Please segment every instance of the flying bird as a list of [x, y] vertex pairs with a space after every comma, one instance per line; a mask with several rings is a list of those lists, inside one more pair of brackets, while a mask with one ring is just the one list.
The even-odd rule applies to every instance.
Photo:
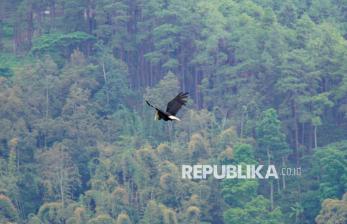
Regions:
[[175, 120], [180, 121], [180, 120], [176, 115], [182, 106], [186, 104], [188, 95], [188, 92], [185, 93], [181, 92], [175, 97], [175, 98], [170, 101], [167, 105], [166, 111], [164, 111], [156, 107], [151, 104], [146, 100], [145, 100], [148, 105], [156, 110], [156, 119], [159, 120], [163, 119], [164, 121]]

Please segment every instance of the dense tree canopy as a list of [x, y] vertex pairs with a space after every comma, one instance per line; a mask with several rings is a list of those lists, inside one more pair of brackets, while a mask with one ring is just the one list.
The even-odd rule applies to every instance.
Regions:
[[[347, 165], [347, 2], [343, 0], [265, 0], [0, 0], [0, 223], [133, 224], [257, 223], [266, 224], [333, 223], [344, 224], [346, 219]], [[278, 167], [302, 167], [302, 176], [281, 177], [276, 180], [216, 180], [212, 178], [196, 181], [181, 179], [181, 164], [250, 164], [274, 164]], [[153, 121], [153, 111], [144, 103], [146, 98], [162, 109], [179, 91], [190, 92], [189, 102], [179, 113], [182, 122], [168, 123]]]

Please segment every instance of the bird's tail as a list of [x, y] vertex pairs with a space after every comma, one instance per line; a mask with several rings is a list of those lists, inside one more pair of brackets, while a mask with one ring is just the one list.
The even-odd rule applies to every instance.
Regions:
[[178, 117], [171, 115], [168, 117], [173, 120], [180, 121], [180, 119]]

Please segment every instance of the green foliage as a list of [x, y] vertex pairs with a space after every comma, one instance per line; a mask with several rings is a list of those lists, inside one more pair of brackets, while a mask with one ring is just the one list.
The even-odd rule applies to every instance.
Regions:
[[58, 202], [52, 202], [50, 203], [46, 203], [41, 206], [38, 212], [38, 216], [42, 222], [46, 224], [50, 223], [55, 224], [62, 223], [60, 222], [64, 219], [63, 218], [62, 204]]
[[71, 48], [75, 48], [82, 44], [86, 42], [95, 40], [96, 39], [92, 36], [86, 33], [82, 32], [73, 32], [71, 33], [66, 33], [68, 34], [60, 33], [56, 33], [46, 34], [39, 37], [33, 42], [33, 46], [31, 50], [32, 53], [37, 54], [43, 54], [49, 52], [53, 52], [57, 50], [58, 49], [62, 50]]
[[204, 138], [201, 134], [197, 133], [194, 133], [191, 137], [191, 139], [188, 144], [188, 150], [191, 156], [193, 162], [194, 160], [194, 158], [208, 158], [209, 154], [209, 148], [208, 144], [204, 139]]
[[254, 224], [279, 224], [284, 223], [283, 220], [281, 211], [278, 209], [271, 211], [268, 210], [269, 204], [268, 200], [261, 196], [258, 196], [251, 201], [245, 204], [243, 208], [231, 208], [227, 210], [224, 214], [224, 218], [227, 224], [247, 223]]
[[153, 200], [149, 201], [145, 211], [144, 214], [144, 216], [141, 222], [141, 224], [158, 224], [163, 223], [163, 215], [161, 211], [160, 207], [156, 201], [151, 201]]
[[241, 163], [248, 164], [252, 164], [256, 163], [255, 158], [254, 150], [252, 146], [248, 144], [239, 144], [241, 145], [237, 145], [233, 151], [233, 157], [234, 161], [238, 164], [243, 164]]
[[14, 206], [10, 199], [6, 196], [2, 194], [0, 194], [0, 221], [5, 223], [8, 222], [14, 222], [18, 220], [18, 214], [17, 210]]
[[5, 24], [1, 23], [2, 29], [2, 30], [4, 37], [12, 37], [14, 33], [14, 29], [13, 28], [10, 24], [6, 24], [5, 22]]
[[320, 196], [321, 200], [328, 198], [336, 198], [341, 197], [343, 193], [347, 191], [347, 187], [346, 183], [347, 179], [347, 162], [346, 151], [347, 143], [344, 141], [342, 142], [335, 143], [319, 149], [314, 153], [314, 159], [317, 161], [314, 164], [316, 173], [317, 171], [321, 180], [319, 186], [320, 192]]
[[227, 181], [223, 181], [222, 187], [222, 191], [221, 192], [226, 203], [233, 206], [238, 207], [248, 202], [254, 197], [255, 197], [257, 193], [258, 183], [256, 180], [225, 180]]
[[347, 221], [347, 195], [346, 192], [341, 200], [327, 199], [323, 201], [322, 206], [322, 208], [319, 214], [316, 218], [315, 220], [317, 224], [323, 224], [342, 223], [346, 223]]
[[109, 113], [113, 111], [113, 109], [118, 107], [120, 111], [123, 107], [122, 103], [124, 103], [128, 97], [132, 94], [131, 90], [129, 89], [128, 74], [128, 70], [126, 64], [121, 61], [116, 59], [112, 55], [105, 53], [99, 60], [100, 66], [100, 70], [103, 74], [103, 87], [99, 89], [95, 96], [97, 101], [100, 105], [99, 104], [100, 112], [105, 113]]
[[[270, 153], [272, 159], [276, 159], [281, 161], [281, 158], [287, 156], [289, 152], [285, 137], [285, 135], [282, 131], [280, 120], [278, 118], [276, 110], [272, 108], [267, 110], [263, 112], [261, 117], [257, 125], [257, 138], [259, 146], [259, 154], [263, 154], [264, 161], [267, 157], [265, 154]], [[261, 155], [258, 156], [261, 157]]]
[[191, 206], [187, 208], [186, 213], [186, 223], [190, 223], [195, 224], [199, 223], [200, 217], [200, 209], [198, 207], [194, 206]]
[[28, 224], [41, 224], [41, 220], [35, 215], [31, 214], [30, 216], [29, 214], [28, 220]]
[[116, 224], [130, 224], [133, 222], [131, 222], [129, 217], [126, 213], [122, 213], [117, 217]]
[[33, 63], [32, 59], [29, 57], [17, 57], [14, 55], [7, 53], [1, 53], [0, 56], [0, 76], [7, 78], [12, 77], [15, 73], [15, 71], [16, 67], [21, 65]]
[[[0, 6], [0, 195], [3, 199], [0, 208], [0, 222], [81, 224], [88, 223], [162, 223], [166, 224], [221, 223], [315, 223], [344, 222], [345, 207], [344, 200], [338, 200], [346, 191], [347, 73], [347, 26], [346, 1], [316, 0], [304, 1], [214, 0], [100, 0], [96, 1], [74, 0], [1, 0]], [[181, 180], [180, 168], [181, 164], [265, 164], [274, 163], [279, 171], [282, 166], [302, 167], [303, 177], [282, 177], [278, 180], [230, 180], [216, 181], [211, 178], [199, 181]], [[167, 102], [180, 91], [189, 92], [189, 103], [177, 113], [182, 122], [159, 122], [153, 120], [153, 110], [145, 104], [144, 99], [165, 110]]]
[[86, 223], [89, 224], [114, 224], [114, 221], [109, 215], [105, 214], [101, 214], [96, 217], [92, 219], [91, 219]]
[[13, 75], [13, 73], [10, 68], [0, 68], [0, 72], [1, 76], [5, 77], [9, 77]]
[[[226, 203], [234, 207], [239, 207], [243, 205], [248, 202], [257, 195], [257, 189], [259, 185], [258, 180], [249, 180], [231, 179], [229, 180], [223, 180], [221, 187], [221, 193], [223, 198]], [[242, 145], [237, 145], [233, 151], [233, 155], [232, 160], [235, 165], [244, 164], [255, 164], [256, 162], [254, 158], [254, 152], [252, 146], [247, 144], [240, 144]]]

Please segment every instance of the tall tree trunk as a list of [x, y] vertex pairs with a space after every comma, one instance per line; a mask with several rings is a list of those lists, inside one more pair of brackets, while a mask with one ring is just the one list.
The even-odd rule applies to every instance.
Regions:
[[150, 86], [153, 86], [153, 71], [152, 64], [153, 63], [149, 62], [149, 72], [150, 82]]
[[51, 25], [53, 29], [56, 28], [56, 21], [55, 23], [56, 19], [55, 21], [56, 17], [56, 5], [55, 0], [53, 0], [52, 2], [51, 0], [50, 15]]
[[20, 23], [19, 18], [14, 19], [16, 20], [14, 27], [13, 44], [13, 54], [17, 54], [17, 50], [20, 43]]
[[[273, 196], [274, 192], [272, 191], [274, 191], [273, 186], [273, 182], [274, 181], [270, 180], [270, 210], [272, 211], [274, 208], [274, 200]], [[269, 166], [271, 162], [271, 156], [270, 151], [271, 150], [267, 149], [268, 163]]]
[[105, 63], [103, 61], [102, 64], [102, 68], [104, 80], [106, 89], [106, 98], [107, 104], [109, 107], [109, 91], [108, 84], [107, 75], [105, 67]]
[[63, 150], [64, 149], [60, 148], [60, 160], [59, 175], [59, 179], [60, 177], [59, 183], [61, 198], [61, 206], [63, 210], [65, 205], [64, 186], [64, 170], [63, 172], [64, 166], [64, 159]]
[[311, 151], [313, 147], [313, 134], [314, 136], [313, 131], [313, 129], [311, 124], [308, 124], [309, 128], [308, 129], [308, 150]]
[[241, 119], [240, 128], [240, 138], [243, 138], [244, 125], [246, 116], [247, 114], [247, 106], [243, 106], [242, 111]]
[[295, 143], [296, 158], [296, 162], [298, 166], [299, 164], [299, 140], [298, 125], [297, 108], [297, 106], [295, 100], [293, 100], [293, 107], [294, 123], [294, 127]]
[[[282, 183], [283, 187], [282, 185], [284, 191], [286, 188], [286, 184], [285, 175], [282, 175]], [[285, 167], [285, 157], [282, 157], [282, 168]]]
[[[2, 19], [3, 18], [0, 18], [0, 52], [2, 50], [3, 46], [2, 40], [3, 38], [3, 29], [2, 22], [3, 24]], [[0, 16], [1, 16], [1, 12], [0, 11]]]
[[278, 179], [276, 180], [277, 184], [277, 191], [279, 195], [281, 192], [280, 179]]
[[314, 125], [314, 141], [315, 151], [317, 148], [317, 127], [318, 126]]
[[27, 17], [27, 41], [29, 45], [29, 49], [31, 48], [33, 33], [34, 33], [34, 29], [33, 14], [33, 9], [31, 4]]
[[244, 117], [244, 113], [242, 113], [240, 125], [240, 137], [242, 140], [243, 136], [243, 131]]
[[[46, 109], [45, 113], [45, 117], [46, 127], [48, 127], [49, 108], [49, 91], [48, 80], [47, 73], [45, 77], [46, 81], [45, 86], [46, 84], [45, 90], [46, 106], [45, 111]], [[47, 138], [48, 132], [47, 128], [45, 128], [44, 145], [44, 149], [47, 150]]]
[[193, 86], [195, 95], [194, 98], [195, 96], [195, 101], [197, 106], [197, 110], [199, 108], [198, 93], [198, 73], [196, 69], [194, 69], [194, 88]]
[[184, 92], [186, 91], [185, 78], [185, 67], [184, 52], [182, 48], [181, 49], [180, 54], [181, 66], [179, 67], [181, 67], [180, 71], [181, 69], [182, 84], [182, 88]]
[[304, 145], [305, 143], [305, 123], [303, 122], [301, 126], [301, 130], [302, 128], [301, 133], [301, 144]]

